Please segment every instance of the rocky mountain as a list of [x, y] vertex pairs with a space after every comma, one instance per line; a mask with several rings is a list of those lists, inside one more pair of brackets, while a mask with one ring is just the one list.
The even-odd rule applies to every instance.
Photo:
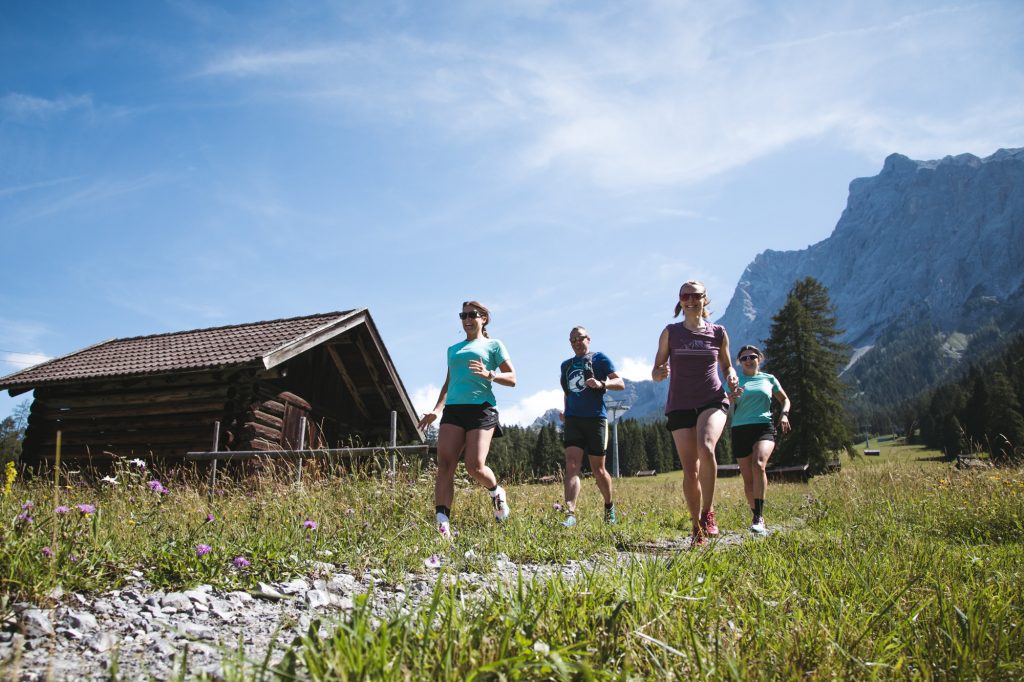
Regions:
[[733, 343], [761, 343], [769, 334], [771, 318], [782, 305], [795, 280], [811, 275], [827, 286], [845, 332], [841, 340], [863, 352], [893, 328], [926, 325], [946, 336], [971, 335], [975, 329], [994, 323], [1004, 330], [1021, 328], [1024, 317], [1024, 148], [1002, 149], [983, 159], [967, 153], [934, 161], [916, 161], [895, 153], [887, 158], [879, 175], [851, 181], [847, 205], [830, 237], [801, 251], [768, 251], [759, 254], [745, 270], [719, 323], [726, 325]]
[[[650, 380], [637, 382], [624, 378], [625, 388], [622, 392], [609, 392], [606, 396], [606, 403], [613, 400], [620, 401], [629, 408], [626, 412], [620, 413], [619, 418], [646, 421], [663, 417], [667, 396], [668, 382], [656, 383]], [[560, 425], [559, 409], [550, 409], [535, 420], [531, 426], [539, 428], [549, 423]]]

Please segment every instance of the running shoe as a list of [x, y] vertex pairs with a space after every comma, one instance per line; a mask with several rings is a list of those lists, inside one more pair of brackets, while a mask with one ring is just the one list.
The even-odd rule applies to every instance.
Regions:
[[613, 504], [613, 506], [605, 510], [604, 518], [606, 525], [617, 525], [617, 520], [616, 509]]
[[495, 495], [491, 498], [494, 506], [496, 521], [500, 523], [506, 521], [510, 514], [510, 510], [507, 501], [505, 489], [499, 486], [495, 492]]
[[453, 541], [453, 534], [451, 530], [449, 522], [439, 522], [437, 526], [437, 530], [440, 536], [444, 539], [449, 541], [449, 542]]
[[575, 514], [569, 514], [566, 518], [561, 525], [566, 528], [572, 528], [577, 524], [577, 520]]
[[757, 534], [765, 534], [767, 531], [765, 523], [763, 517], [758, 516], [753, 519], [753, 523], [750, 527], [750, 532]]
[[713, 510], [708, 510], [701, 515], [700, 520], [700, 524], [701, 528], [706, 536], [715, 537], [719, 535], [719, 530], [715, 522], [715, 514]]
[[693, 549], [699, 547], [705, 546], [709, 543], [707, 537], [700, 527], [695, 527], [692, 532], [690, 548]]

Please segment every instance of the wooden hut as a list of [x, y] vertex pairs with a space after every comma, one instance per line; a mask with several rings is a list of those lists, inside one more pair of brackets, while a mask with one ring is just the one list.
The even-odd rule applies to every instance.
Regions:
[[106, 341], [1, 378], [0, 390], [7, 389], [12, 396], [35, 390], [23, 449], [22, 460], [31, 467], [54, 458], [57, 430], [62, 432], [62, 462], [105, 464], [114, 456], [142, 457], [169, 463], [183, 459], [186, 452], [212, 449], [215, 422], [221, 422], [218, 450], [272, 450], [298, 447], [301, 417], [307, 418], [306, 445], [313, 447], [383, 443], [389, 436], [391, 411], [398, 411], [398, 441], [422, 443], [413, 406], [367, 309], [356, 310]]

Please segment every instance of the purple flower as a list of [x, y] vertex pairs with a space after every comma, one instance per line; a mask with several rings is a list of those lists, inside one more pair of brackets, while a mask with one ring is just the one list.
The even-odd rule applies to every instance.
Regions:
[[150, 490], [161, 495], [169, 494], [169, 491], [163, 486], [159, 480], [152, 480], [147, 483]]
[[206, 523], [210, 523], [214, 521], [215, 521], [215, 517], [212, 513], [208, 513], [206, 516]]
[[240, 569], [246, 568], [250, 566], [251, 562], [245, 557], [240, 556], [235, 558], [232, 562], [235, 568]]
[[60, 515], [65, 515], [70, 512], [70, 508], [66, 506], [62, 505], [57, 507], [54, 511], [55, 514]]
[[201, 557], [211, 552], [213, 547], [205, 544], [198, 544], [195, 549], [196, 555], [197, 557]]
[[81, 558], [76, 555], [72, 554], [73, 555], [68, 556], [68, 561], [72, 563], [77, 563], [80, 559]]
[[346, 516], [352, 516], [356, 513], [354, 509], [350, 507], [345, 511]]
[[96, 507], [91, 504], [77, 504], [76, 507], [82, 515], [88, 515], [96, 512]]
[[44, 546], [41, 550], [41, 552], [46, 558], [50, 558], [52, 557], [54, 553], [52, 549], [48, 546]]
[[556, 501], [553, 505], [553, 507], [554, 511], [558, 512], [562, 511], [562, 505]]
[[33, 509], [34, 507], [34, 503], [30, 500], [25, 502], [21, 505], [21, 509], [25, 511], [29, 511]]
[[438, 554], [433, 554], [424, 560], [424, 564], [427, 568], [436, 569], [441, 566], [441, 560]]
[[30, 524], [34, 522], [34, 519], [29, 515], [27, 511], [20, 513], [16, 518], [16, 522], [21, 523]]
[[302, 524], [303, 527], [308, 530], [315, 530], [318, 526], [317, 522], [310, 519], [306, 519]]

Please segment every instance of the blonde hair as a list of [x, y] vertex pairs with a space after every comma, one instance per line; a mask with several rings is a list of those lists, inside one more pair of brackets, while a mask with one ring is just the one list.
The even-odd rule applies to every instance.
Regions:
[[464, 301], [462, 304], [463, 307], [471, 307], [485, 314], [486, 318], [486, 322], [483, 323], [482, 333], [485, 338], [490, 338], [487, 332], [487, 325], [491, 320], [491, 314], [488, 308], [478, 301], [472, 300], [468, 301]]
[[[680, 288], [680, 294], [682, 293], [682, 289], [688, 286], [692, 288], [699, 288], [703, 289], [704, 298], [704, 302], [702, 310], [702, 316], [705, 320], [710, 317], [711, 313], [708, 307], [710, 304], [710, 300], [707, 295], [707, 287], [701, 282], [697, 280], [690, 280], [683, 283]], [[682, 306], [680, 302], [677, 301], [675, 308], [674, 317], [678, 317], [682, 310]]]

